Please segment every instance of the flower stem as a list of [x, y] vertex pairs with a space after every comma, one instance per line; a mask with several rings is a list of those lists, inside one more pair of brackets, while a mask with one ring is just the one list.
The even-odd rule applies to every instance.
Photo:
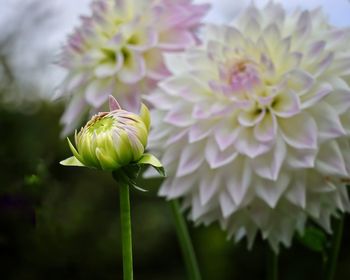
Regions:
[[119, 183], [120, 195], [120, 204], [121, 226], [122, 246], [123, 268], [123, 272], [124, 280], [133, 280], [133, 272], [132, 249], [132, 241], [131, 224], [130, 205], [129, 192], [129, 188], [128, 184], [124, 183]]
[[343, 232], [344, 226], [344, 215], [342, 215], [340, 219], [336, 220], [335, 231], [332, 240], [330, 254], [329, 258], [327, 262], [326, 273], [326, 280], [333, 280], [335, 277], [338, 260], [338, 259]]
[[270, 280], [278, 280], [278, 256], [272, 249], [268, 244], [267, 259], [267, 279]]
[[200, 280], [201, 277], [196, 257], [190, 237], [186, 223], [184, 218], [180, 210], [179, 204], [177, 200], [171, 200], [170, 202], [174, 218], [177, 233], [182, 252], [186, 267], [188, 275], [188, 280]]

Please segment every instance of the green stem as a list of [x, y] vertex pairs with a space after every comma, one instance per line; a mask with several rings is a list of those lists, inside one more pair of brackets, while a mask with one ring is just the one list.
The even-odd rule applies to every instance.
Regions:
[[338, 259], [343, 232], [344, 226], [344, 215], [342, 215], [340, 219], [336, 220], [335, 231], [332, 240], [330, 254], [329, 258], [327, 262], [326, 273], [326, 280], [333, 280], [335, 277], [338, 260]]
[[278, 280], [278, 256], [272, 249], [268, 244], [267, 255], [267, 279], [270, 280]]
[[197, 261], [193, 247], [188, 230], [185, 220], [180, 210], [179, 204], [177, 200], [171, 200], [170, 202], [174, 218], [177, 233], [182, 252], [186, 267], [188, 275], [188, 280], [200, 280], [201, 277]]
[[123, 272], [124, 280], [133, 280], [133, 272], [132, 249], [132, 243], [131, 222], [130, 205], [129, 192], [129, 188], [128, 184], [124, 183], [119, 183], [120, 195], [120, 205], [121, 225], [122, 245], [123, 267]]

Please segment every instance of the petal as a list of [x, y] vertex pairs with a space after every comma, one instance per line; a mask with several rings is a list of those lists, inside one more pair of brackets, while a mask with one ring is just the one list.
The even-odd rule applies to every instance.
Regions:
[[144, 28], [138, 28], [138, 31], [135, 33], [128, 39], [127, 44], [128, 48], [138, 51], [145, 51], [154, 47], [157, 43], [158, 39], [158, 35], [154, 28], [150, 27], [146, 27]]
[[280, 198], [284, 192], [287, 188], [290, 182], [290, 178], [288, 175], [282, 174], [281, 175], [277, 181], [273, 184], [271, 184], [271, 181], [267, 180], [262, 180], [256, 184], [256, 188], [255, 188], [257, 196], [261, 198], [262, 200], [266, 202], [266, 204], [272, 208], [275, 208]]
[[322, 172], [323, 174], [339, 176], [344, 176], [348, 177], [349, 175], [347, 171], [344, 159], [342, 153], [341, 149], [336, 141], [330, 141], [322, 145], [319, 152], [317, 156], [316, 164], [316, 168]]
[[209, 139], [205, 148], [205, 156], [206, 160], [211, 168], [214, 169], [223, 166], [232, 162], [237, 157], [237, 153], [233, 146], [230, 147], [223, 151], [220, 150], [216, 143], [214, 139]]
[[176, 176], [179, 177], [184, 176], [193, 172], [200, 167], [200, 166], [204, 160], [203, 149], [203, 145], [200, 145], [195, 144], [191, 145], [187, 145], [182, 151], [180, 157], [179, 164], [177, 169]]
[[199, 195], [200, 201], [202, 205], [206, 205], [214, 196], [216, 192], [220, 190], [221, 177], [220, 174], [211, 172], [208, 170], [209, 171], [202, 173], [204, 174], [200, 177], [199, 188]]
[[235, 147], [240, 154], [246, 155], [251, 158], [254, 158], [269, 151], [271, 148], [271, 144], [269, 143], [264, 143], [260, 142], [255, 139], [253, 129], [249, 128], [242, 128], [240, 131], [238, 136], [234, 144]]
[[271, 105], [271, 111], [276, 115], [283, 118], [287, 118], [297, 114], [300, 112], [300, 101], [298, 96], [292, 91], [286, 91], [286, 92], [276, 95]]
[[333, 91], [333, 86], [327, 83], [324, 83], [319, 86], [305, 94], [300, 97], [301, 103], [301, 108], [304, 109], [308, 108], [312, 106], [321, 100]]
[[241, 110], [241, 111], [238, 115], [238, 119], [239, 123], [243, 126], [250, 127], [254, 126], [260, 123], [263, 118], [264, 118], [265, 114], [266, 111], [262, 109], [256, 109], [251, 111], [247, 111]]
[[229, 147], [231, 145], [232, 145], [239, 135], [240, 130], [239, 126], [234, 124], [234, 121], [223, 121], [215, 127], [215, 129], [213, 133], [215, 138], [216, 142], [220, 149], [222, 151]]
[[342, 114], [347, 111], [350, 107], [350, 89], [337, 89], [335, 90], [329, 94], [327, 96], [324, 100], [334, 108], [334, 109], [338, 114]]
[[85, 92], [86, 96], [86, 101], [91, 105], [96, 108], [100, 107], [104, 103], [107, 101], [109, 95], [111, 95], [113, 91], [113, 81], [109, 80], [99, 80], [95, 79], [88, 85]]
[[129, 84], [135, 83], [139, 81], [145, 76], [146, 72], [146, 67], [145, 62], [141, 54], [138, 53], [129, 49], [123, 48], [122, 51], [124, 59], [124, 63], [123, 66], [118, 73], [118, 77], [121, 81], [126, 83]]
[[195, 45], [195, 40], [193, 36], [190, 32], [184, 30], [180, 31], [176, 30], [167, 30], [167, 32], [160, 33], [159, 40], [158, 46], [162, 49], [165, 50], [181, 50]]
[[306, 205], [306, 195], [305, 182], [304, 178], [303, 178], [298, 175], [298, 177], [294, 176], [293, 181], [289, 186], [289, 188], [286, 193], [286, 197], [289, 201], [295, 205], [304, 209], [305, 209]]
[[179, 127], [185, 127], [191, 125], [194, 121], [191, 116], [190, 108], [186, 107], [185, 107], [182, 103], [178, 105], [174, 105], [172, 109], [167, 113], [164, 119], [165, 122], [172, 124]]
[[289, 89], [293, 91], [299, 95], [301, 95], [309, 91], [314, 83], [314, 79], [309, 73], [299, 69], [295, 69], [287, 73], [285, 79], [286, 80], [288, 89]]
[[276, 181], [279, 176], [280, 171], [283, 163], [286, 157], [286, 146], [283, 140], [278, 139], [273, 149], [272, 149], [267, 153], [257, 157], [252, 161], [252, 166], [256, 174], [263, 178], [270, 179], [268, 180]]
[[154, 80], [162, 80], [166, 78], [171, 74], [165, 64], [161, 50], [157, 48], [153, 48], [143, 53], [144, 60], [146, 64], [147, 77], [148, 77]]
[[60, 164], [66, 166], [75, 166], [84, 167], [84, 163], [83, 165], [75, 156], [71, 156], [73, 157], [70, 157], [64, 160], [60, 161]]
[[235, 160], [234, 165], [231, 172], [224, 177], [226, 182], [226, 188], [236, 205], [240, 205], [245, 197], [250, 185], [252, 181], [252, 170], [247, 161], [240, 157]]
[[257, 124], [254, 128], [254, 135], [257, 140], [263, 142], [269, 142], [276, 138], [277, 130], [277, 121], [275, 115], [270, 113], [271, 112], [266, 112], [265, 116], [260, 123]]
[[288, 155], [286, 159], [286, 163], [291, 167], [296, 169], [305, 168], [313, 168], [315, 164], [315, 160], [317, 155], [317, 150], [313, 149], [294, 149], [290, 147], [288, 149]]
[[206, 121], [198, 122], [190, 127], [189, 134], [189, 143], [193, 143], [201, 140], [205, 138], [211, 133], [213, 128], [215, 125], [215, 121], [209, 120], [210, 121]]
[[317, 126], [315, 120], [308, 114], [303, 112], [299, 114], [290, 118], [282, 119], [283, 118], [278, 119], [279, 126], [281, 130], [283, 137], [287, 144], [298, 149], [317, 149]]
[[226, 218], [232, 214], [237, 208], [237, 207], [231, 198], [231, 196], [226, 192], [222, 191], [219, 196], [219, 201], [222, 214], [224, 218]]
[[338, 115], [336, 111], [330, 105], [325, 102], [318, 102], [317, 106], [311, 107], [309, 111], [312, 115], [317, 124], [318, 130], [318, 135], [321, 141], [337, 138], [346, 134], [346, 133], [341, 123]]
[[116, 110], [121, 109], [121, 108], [117, 100], [111, 95], [109, 95], [109, 110], [112, 111]]

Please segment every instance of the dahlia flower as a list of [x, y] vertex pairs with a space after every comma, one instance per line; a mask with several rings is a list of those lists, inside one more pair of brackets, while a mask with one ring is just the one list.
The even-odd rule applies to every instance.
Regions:
[[184, 207], [190, 208], [189, 217], [197, 223], [207, 224], [217, 221], [237, 242], [246, 236], [250, 247], [259, 232], [277, 252], [280, 243], [290, 246], [293, 235], [297, 230], [302, 233], [309, 218], [331, 233], [330, 218], [339, 212], [349, 211], [350, 207], [345, 184], [349, 178], [350, 166], [350, 87], [350, 52], [348, 48], [350, 41], [350, 30], [336, 28], [330, 25], [321, 10], [305, 11], [298, 10], [287, 15], [281, 5], [270, 3], [261, 10], [251, 5], [229, 26], [207, 25], [202, 31], [203, 45], [191, 48], [183, 53], [167, 55], [166, 61], [172, 76], [159, 83], [159, 88], [146, 98], [155, 108], [153, 112], [154, 129], [150, 139], [150, 150], [160, 156], [169, 175], [160, 188], [160, 195], [169, 199], [182, 198]]
[[109, 99], [110, 108], [110, 112], [101, 112], [93, 116], [91, 120], [82, 128], [79, 133], [75, 132], [75, 137], [76, 149], [72, 144], [68, 138], [67, 139], [73, 156], [65, 160], [61, 161], [61, 165], [72, 166], [82, 166], [110, 171], [115, 171], [123, 169], [119, 174], [124, 173], [128, 176], [131, 175], [131, 179], [135, 179], [136, 174], [129, 174], [136, 170], [138, 174], [138, 166], [148, 164], [154, 167], [160, 174], [165, 175], [161, 164], [154, 156], [144, 153], [147, 142], [150, 123], [150, 119], [149, 112], [146, 106], [142, 104], [139, 115], [121, 109], [119, 104], [111, 95]]
[[140, 106], [140, 92], [144, 93], [155, 86], [157, 81], [169, 75], [169, 71], [164, 67], [162, 51], [178, 51], [195, 44], [197, 39], [194, 32], [208, 8], [208, 5], [193, 5], [190, 0], [94, 0], [91, 5], [92, 15], [82, 17], [82, 24], [69, 38], [67, 44], [63, 49], [61, 65], [68, 70], [68, 75], [62, 87], [61, 95], [70, 97], [69, 105], [62, 119], [65, 129], [64, 134], [70, 132], [77, 124], [87, 108], [98, 110], [111, 94], [118, 98], [121, 105], [128, 110], [134, 111]]

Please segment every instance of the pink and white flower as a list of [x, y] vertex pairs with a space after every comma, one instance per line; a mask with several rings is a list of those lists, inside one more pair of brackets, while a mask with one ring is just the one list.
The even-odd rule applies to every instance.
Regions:
[[64, 133], [70, 132], [77, 124], [84, 113], [88, 109], [98, 110], [111, 94], [117, 97], [122, 106], [128, 110], [137, 111], [140, 105], [140, 95], [154, 87], [157, 81], [170, 75], [163, 62], [162, 51], [179, 51], [196, 44], [197, 39], [194, 33], [204, 15], [208, 9], [208, 5], [193, 5], [190, 0], [97, 0], [92, 2], [92, 16], [82, 16], [82, 23], [69, 38], [67, 43], [63, 50], [61, 65], [69, 71], [63, 86], [63, 96], [69, 96], [69, 105], [62, 119], [65, 129]]
[[168, 175], [160, 190], [160, 195], [169, 199], [182, 198], [184, 207], [190, 208], [190, 218], [197, 223], [207, 224], [216, 221], [237, 241], [246, 236], [250, 247], [259, 231], [277, 252], [280, 243], [289, 246], [296, 230], [302, 232], [308, 218], [313, 220], [331, 233], [330, 218], [340, 211], [349, 211], [350, 206], [345, 184], [350, 172], [350, 53], [349, 49], [350, 33], [349, 29], [339, 29], [330, 25], [321, 10], [305, 11], [298, 10], [288, 16], [280, 5], [270, 3], [261, 11], [253, 6], [248, 7], [231, 26], [206, 26], [202, 34], [204, 45], [190, 48], [184, 53], [167, 55], [166, 62], [173, 76], [161, 82], [158, 89], [146, 99], [153, 104], [153, 130], [150, 147], [162, 160]]

